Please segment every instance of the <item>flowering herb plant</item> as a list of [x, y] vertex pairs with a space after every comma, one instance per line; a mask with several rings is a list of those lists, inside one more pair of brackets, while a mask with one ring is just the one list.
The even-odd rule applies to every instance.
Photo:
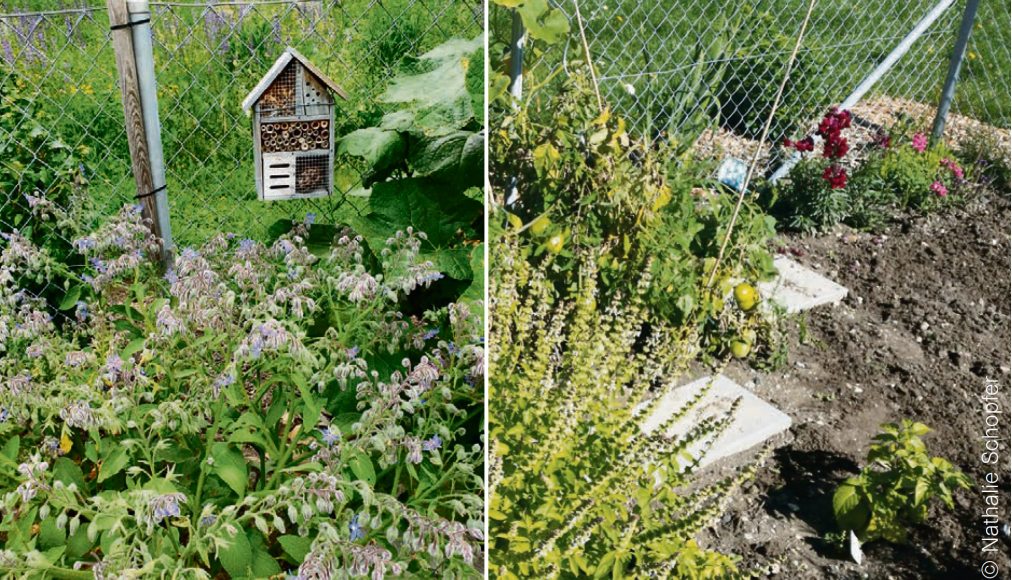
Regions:
[[[698, 546], [694, 536], [718, 518], [732, 492], [753, 474], [754, 465], [706, 486], [692, 476], [701, 458], [734, 417], [735, 408], [704, 410], [697, 407], [706, 389], [649, 431], [640, 426], [657, 411], [696, 353], [696, 329], [689, 325], [675, 326], [659, 318], [646, 301], [647, 290], [655, 281], [647, 269], [631, 293], [606, 296], [590, 252], [579, 251], [583, 266], [564, 284], [553, 284], [556, 257], [537, 260], [522, 237], [510, 233], [493, 246], [497, 251], [490, 274], [490, 432], [489, 499], [490, 575], [503, 579], [530, 578], [634, 577], [737, 578], [737, 558]], [[677, 436], [667, 433], [677, 420], [699, 410], [701, 418]]]
[[[551, 275], [560, 286], [574, 283], [569, 276], [579, 271], [581, 259], [592, 255], [601, 281], [601, 302], [633, 291], [647, 269], [656, 281], [646, 288], [644, 298], [653, 314], [672, 324], [693, 326], [700, 330], [693, 335], [706, 350], [721, 357], [742, 325], [767, 326], [758, 309], [734, 322], [721, 314], [734, 280], [760, 281], [775, 274], [768, 245], [776, 223], [750, 202], [743, 204], [732, 241], [735, 259], [723, 260], [711, 286], [706, 286], [735, 203], [732, 197], [712, 194], [706, 170], [687, 153], [677, 154], [678, 144], [663, 140], [638, 139], [627, 132], [624, 118], [598, 106], [589, 79], [575, 72], [558, 83], [558, 93], [537, 95], [552, 105], [547, 107], [535, 100], [525, 107], [502, 106], [492, 118], [501, 137], [493, 142], [490, 182], [501, 203], [514, 191], [521, 201], [509, 207], [508, 230], [530, 240], [533, 259], [552, 259]], [[722, 319], [729, 323], [714, 332], [715, 322]]]
[[[86, 260], [85, 268], [72, 270], [18, 233], [8, 233], [0, 259], [0, 514], [0, 568], [18, 577], [266, 577], [286, 573], [302, 578], [415, 575], [479, 576], [483, 536], [481, 412], [484, 359], [480, 302], [450, 302], [413, 317], [403, 314], [407, 298], [425, 292], [442, 274], [418, 253], [425, 234], [410, 230], [398, 232], [374, 256], [351, 230], [341, 231], [322, 258], [309, 251], [305, 242], [311, 227], [308, 220], [270, 245], [220, 234], [199, 248], [184, 249], [163, 277], [144, 258], [156, 245], [137, 209], [130, 206], [95, 231], [77, 236], [73, 246]], [[55, 317], [44, 302], [18, 286], [21, 277], [58, 275], [73, 281]]]
[[706, 410], [679, 436], [668, 433], [673, 421], [691, 414], [699, 399], [689, 402], [662, 426], [649, 432], [641, 428], [692, 361], [706, 351], [710, 361], [726, 361], [728, 339], [748, 330], [757, 341], [765, 309], [729, 305], [732, 278], [756, 280], [769, 256], [766, 246], [773, 224], [748, 204], [711, 288], [706, 285], [733, 207], [728, 197], [694, 192], [694, 176], [678, 163], [668, 143], [636, 140], [626, 132], [624, 119], [597, 105], [588, 81], [573, 74], [519, 107], [503, 106], [493, 119], [491, 198], [504, 206], [515, 191], [520, 200], [490, 215], [491, 246], [489, 384], [489, 574], [495, 578], [675, 577], [688, 578], [728, 578], [737, 575], [737, 559], [697, 544], [695, 536], [718, 516], [734, 488], [753, 473], [747, 468], [711, 485], [696, 481], [692, 473], [702, 455], [733, 418], [734, 406]]
[[895, 198], [897, 206], [929, 210], [941, 207], [955, 199], [967, 183], [964, 169], [956, 160], [956, 155], [943, 143], [930, 144], [927, 136], [919, 132], [910, 134], [908, 124], [901, 122], [888, 134], [866, 164], [864, 170], [875, 172], [883, 180], [885, 188]]
[[[790, 228], [810, 232], [822, 230], [840, 223], [863, 229], [874, 229], [883, 225], [889, 215], [908, 208], [923, 210], [936, 209], [950, 202], [953, 194], [959, 193], [967, 181], [963, 169], [955, 159], [955, 155], [942, 143], [931, 145], [925, 133], [912, 132], [910, 120], [902, 120], [889, 130], [881, 132], [859, 159], [845, 160], [851, 148], [843, 132], [851, 127], [852, 119], [849, 112], [832, 108], [821, 121], [816, 132], [822, 144], [818, 157], [807, 156], [792, 169], [786, 182], [778, 185], [772, 209]], [[813, 135], [797, 141], [784, 140], [784, 147], [806, 154], [813, 153], [817, 146]]]

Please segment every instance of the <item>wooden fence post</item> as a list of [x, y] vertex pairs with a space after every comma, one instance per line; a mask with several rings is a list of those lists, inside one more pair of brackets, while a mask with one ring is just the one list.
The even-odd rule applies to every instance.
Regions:
[[[157, 155], [161, 155], [159, 128], [156, 122], [154, 127], [146, 126], [145, 120], [151, 118], [152, 111], [145, 111], [138, 71], [138, 61], [133, 37], [134, 25], [144, 23], [132, 22], [127, 0], [107, 0], [112, 40], [119, 77], [125, 118], [125, 126], [131, 158], [131, 165], [137, 188], [137, 197], [142, 207], [143, 216], [150, 221], [153, 234], [162, 241], [161, 261], [165, 262], [170, 259], [171, 236], [164, 194], [164, 169], [157, 176], [153, 170], [150, 142], [156, 140]], [[148, 61], [144, 66], [154, 67]], [[157, 121], [157, 109], [153, 116]], [[156, 165], [161, 168], [160, 158]], [[153, 71], [147, 73], [153, 77]]]

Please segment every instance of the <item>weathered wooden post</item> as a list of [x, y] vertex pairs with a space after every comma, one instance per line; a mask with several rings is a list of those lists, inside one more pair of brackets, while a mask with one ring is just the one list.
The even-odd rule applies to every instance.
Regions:
[[150, 14], [147, 0], [107, 0], [112, 42], [119, 76], [132, 169], [137, 187], [136, 197], [142, 206], [144, 218], [150, 219], [152, 231], [162, 242], [161, 258], [163, 262], [171, 258], [172, 242], [165, 188], [165, 172], [162, 154], [150, 27]]

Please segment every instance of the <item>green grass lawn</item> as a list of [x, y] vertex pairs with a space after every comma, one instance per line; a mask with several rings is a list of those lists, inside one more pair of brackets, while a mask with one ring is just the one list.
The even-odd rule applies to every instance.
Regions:
[[[808, 5], [808, 0], [674, 0], [666, 2], [645, 2], [641, 0], [588, 0], [580, 4], [602, 89], [618, 109], [642, 127], [652, 119], [664, 119], [693, 70], [696, 51], [700, 48], [710, 52], [703, 65], [708, 74], [729, 60], [734, 74], [725, 73], [724, 85], [744, 86], [769, 102]], [[803, 75], [796, 75], [788, 91], [803, 92], [809, 122], [831, 104], [842, 100], [893, 48], [935, 4], [934, 0], [883, 2], [876, 0], [819, 0], [800, 57], [808, 66]], [[982, 0], [954, 111], [999, 126], [1009, 125], [1010, 40], [1008, 4], [995, 0]], [[870, 93], [911, 99], [934, 104], [938, 100], [965, 2], [956, 2]], [[563, 49], [552, 48], [541, 58], [530, 59], [535, 73], [560, 63]], [[567, 52], [570, 61], [583, 56], [575, 36]], [[730, 32], [736, 22], [740, 27], [735, 34]], [[566, 2], [562, 9], [572, 11]]]

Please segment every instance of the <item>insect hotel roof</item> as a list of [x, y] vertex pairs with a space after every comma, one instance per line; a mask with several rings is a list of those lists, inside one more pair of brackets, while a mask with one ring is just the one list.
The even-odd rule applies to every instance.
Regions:
[[256, 86], [252, 89], [242, 102], [242, 107], [245, 113], [249, 114], [252, 108], [285, 70], [293, 60], [297, 61], [314, 76], [335, 94], [346, 100], [348, 96], [345, 90], [328, 77], [298, 51], [290, 46], [286, 49]]

